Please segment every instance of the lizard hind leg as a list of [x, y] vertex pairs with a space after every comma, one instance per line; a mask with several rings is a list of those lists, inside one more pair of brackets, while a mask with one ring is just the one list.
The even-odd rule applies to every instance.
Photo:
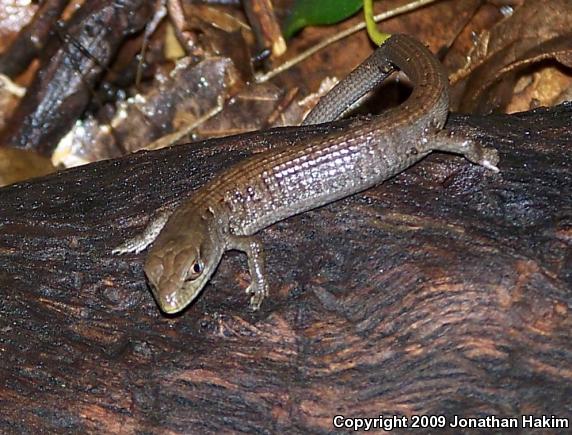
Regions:
[[498, 166], [499, 160], [498, 150], [485, 147], [470, 137], [470, 135], [465, 133], [458, 134], [443, 130], [436, 135], [436, 141], [431, 145], [432, 150], [449, 152], [461, 155], [470, 161], [494, 172], [499, 172]]

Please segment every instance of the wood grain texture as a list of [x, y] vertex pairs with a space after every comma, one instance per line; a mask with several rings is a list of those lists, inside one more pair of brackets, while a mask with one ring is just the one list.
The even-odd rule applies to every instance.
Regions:
[[280, 130], [177, 147], [94, 164], [0, 190], [0, 432], [70, 431], [143, 433], [238, 431], [306, 433], [324, 433], [332, 430], [332, 417], [337, 414], [374, 417], [383, 414], [501, 415], [542, 414], [572, 417], [572, 324], [569, 313], [572, 297], [572, 131], [569, 126], [572, 105], [508, 116], [452, 117], [449, 129], [471, 128], [484, 145], [499, 148], [501, 174], [495, 175], [458, 157], [436, 154], [380, 187], [276, 224], [260, 233], [266, 248], [271, 295], [255, 315], [248, 311], [246, 258], [240, 253], [228, 253], [201, 297], [179, 316], [165, 318], [156, 307], [143, 277], [144, 254], [114, 257], [110, 249], [142, 229], [153, 211], [163, 204], [175, 205], [218, 171], [250, 153], [280, 143], [292, 144], [324, 133], [323, 127]]

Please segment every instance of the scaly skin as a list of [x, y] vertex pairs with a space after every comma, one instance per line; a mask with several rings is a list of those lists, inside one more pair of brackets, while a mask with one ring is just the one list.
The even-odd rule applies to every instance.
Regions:
[[420, 42], [406, 35], [395, 35], [389, 39], [321, 101], [310, 114], [308, 124], [331, 121], [396, 67], [404, 72], [414, 84], [413, 92], [403, 104], [378, 116], [356, 118], [344, 132], [335, 131], [324, 137], [292, 147], [274, 149], [244, 160], [224, 171], [196, 191], [192, 198], [181, 204], [170, 217], [160, 214], [142, 235], [128, 241], [113, 251], [117, 253], [140, 251], [153, 242], [146, 259], [144, 270], [160, 308], [167, 313], [174, 313], [183, 309], [196, 297], [212, 275], [226, 249], [237, 249], [247, 252], [252, 282], [247, 291], [251, 296], [251, 307], [257, 310], [269, 290], [264, 275], [263, 249], [253, 234], [277, 221], [337, 200], [376, 185], [406, 169], [433, 151], [438, 150], [461, 154], [473, 162], [496, 171], [497, 151], [483, 148], [466, 138], [451, 137], [442, 131], [448, 114], [448, 82], [439, 62]]

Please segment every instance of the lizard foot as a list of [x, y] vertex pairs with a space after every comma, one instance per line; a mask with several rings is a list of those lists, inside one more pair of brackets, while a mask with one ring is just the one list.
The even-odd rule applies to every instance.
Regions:
[[498, 152], [496, 149], [484, 147], [470, 140], [470, 143], [464, 155], [467, 159], [474, 163], [482, 166], [486, 168], [495, 172], [500, 172], [497, 166], [499, 162], [499, 157]]
[[250, 306], [253, 311], [257, 311], [260, 307], [264, 299], [268, 294], [268, 287], [266, 283], [261, 283], [253, 281], [246, 290], [247, 294], [251, 295], [250, 302]]

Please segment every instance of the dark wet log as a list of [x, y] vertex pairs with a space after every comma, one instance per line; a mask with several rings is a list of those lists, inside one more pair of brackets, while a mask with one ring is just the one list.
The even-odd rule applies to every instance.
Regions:
[[40, 68], [12, 117], [10, 123], [0, 136], [0, 145], [19, 148], [34, 149], [45, 155], [50, 155], [61, 137], [68, 131], [83, 112], [89, 101], [94, 87], [125, 37], [142, 29], [152, 12], [153, 2], [142, 0], [122, 0], [114, 1], [103, 0], [87, 2], [72, 16], [65, 29], [58, 30], [59, 41], [55, 41], [46, 48]]
[[38, 55], [48, 39], [55, 24], [70, 0], [45, 0], [36, 12], [32, 21], [20, 31], [17, 37], [6, 51], [0, 55], [0, 74], [4, 74], [12, 78], [25, 71], [31, 61]]
[[483, 143], [499, 148], [501, 174], [490, 173], [455, 156], [435, 154], [384, 185], [279, 223], [261, 232], [267, 254], [271, 296], [257, 313], [248, 312], [246, 259], [242, 253], [228, 252], [204, 293], [180, 316], [166, 317], [159, 312], [146, 285], [142, 270], [144, 254], [116, 257], [109, 253], [114, 246], [143, 228], [153, 210], [166, 203], [175, 204], [229, 163], [273, 144], [296, 142], [324, 132], [322, 127], [248, 135], [234, 141], [223, 139], [105, 161], [0, 190], [0, 432], [20, 431], [209, 432], [221, 429], [269, 432], [327, 433], [335, 415], [371, 417], [414, 414], [515, 417], [525, 414], [571, 417], [572, 401], [572, 203], [572, 152], [571, 105], [510, 116], [452, 117], [450, 129], [468, 123]]

